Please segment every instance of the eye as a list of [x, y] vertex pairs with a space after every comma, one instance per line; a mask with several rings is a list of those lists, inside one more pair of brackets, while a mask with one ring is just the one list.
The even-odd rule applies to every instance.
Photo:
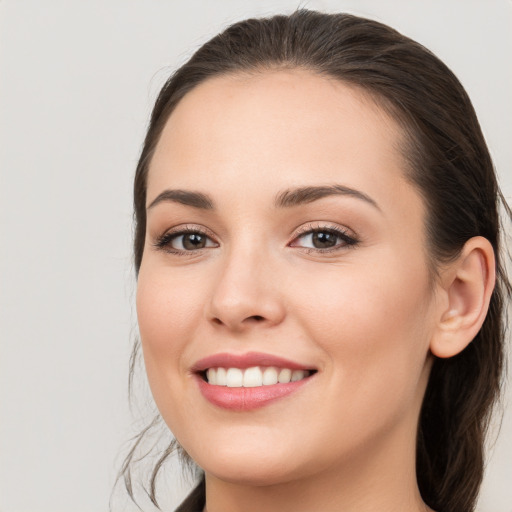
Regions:
[[218, 247], [218, 244], [209, 236], [196, 228], [194, 229], [185, 229], [178, 231], [168, 232], [158, 238], [155, 244], [157, 248], [165, 250], [172, 253], [184, 253], [203, 249], [207, 248]]
[[313, 250], [326, 252], [330, 250], [340, 249], [344, 247], [357, 245], [358, 241], [354, 237], [349, 235], [347, 232], [340, 229], [320, 227], [316, 228], [306, 227], [303, 232], [298, 235], [290, 245], [292, 247], [300, 247]]
[[206, 235], [195, 232], [190, 233], [182, 234], [173, 236], [170, 242], [170, 246], [176, 249], [181, 250], [185, 250], [187, 251], [201, 249], [206, 247], [210, 247], [215, 245]]

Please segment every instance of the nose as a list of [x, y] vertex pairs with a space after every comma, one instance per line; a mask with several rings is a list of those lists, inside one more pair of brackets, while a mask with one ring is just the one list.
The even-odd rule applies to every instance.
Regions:
[[282, 322], [285, 316], [285, 308], [284, 301], [279, 288], [279, 270], [259, 251], [233, 251], [226, 258], [219, 262], [218, 279], [214, 280], [214, 287], [208, 307], [207, 314], [210, 321], [217, 326], [223, 326], [227, 329], [236, 332], [243, 332], [252, 327], [275, 326]]

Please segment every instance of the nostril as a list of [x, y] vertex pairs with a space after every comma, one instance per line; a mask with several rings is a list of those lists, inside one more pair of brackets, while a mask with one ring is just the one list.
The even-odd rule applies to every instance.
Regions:
[[226, 307], [220, 316], [219, 314], [208, 315], [208, 320], [213, 325], [217, 327], [225, 327], [234, 330], [243, 330], [248, 328], [266, 325], [273, 325], [273, 320], [271, 315], [266, 315], [264, 311], [262, 315], [256, 314], [254, 315], [246, 314], [242, 311], [237, 311], [237, 307]]
[[[246, 318], [245, 321], [253, 322], [257, 322], [257, 323], [261, 322], [265, 320], [263, 316], [259, 315], [253, 315]], [[214, 317], [213, 319], [212, 317], [212, 322], [218, 325], [224, 325], [224, 323], [220, 318], [216, 317]]]

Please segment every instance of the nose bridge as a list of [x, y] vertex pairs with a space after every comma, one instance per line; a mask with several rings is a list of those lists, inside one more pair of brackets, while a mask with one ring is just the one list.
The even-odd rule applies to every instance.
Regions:
[[278, 324], [284, 318], [284, 307], [277, 284], [278, 272], [271, 252], [264, 242], [259, 244], [254, 238], [246, 233], [228, 247], [221, 257], [218, 268], [218, 274], [212, 294], [208, 315], [214, 323], [223, 325], [233, 330], [242, 330], [256, 323], [270, 325]]

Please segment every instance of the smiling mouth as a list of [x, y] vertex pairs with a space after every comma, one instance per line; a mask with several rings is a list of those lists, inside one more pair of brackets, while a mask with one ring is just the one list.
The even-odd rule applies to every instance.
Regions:
[[259, 409], [298, 393], [312, 382], [318, 370], [308, 365], [270, 354], [254, 352], [249, 352], [244, 354], [221, 353], [212, 355], [197, 361], [191, 369], [191, 373], [195, 375], [199, 390], [207, 401], [217, 407], [229, 412], [246, 412]]
[[271, 366], [267, 367], [261, 366], [256, 366], [243, 369], [234, 367], [225, 368], [223, 367], [211, 367], [201, 373], [202, 379], [211, 385], [233, 388], [250, 388], [275, 385], [278, 384], [288, 384], [292, 382], [297, 382], [306, 379], [315, 373], [317, 370], [310, 370], [282, 368]]

